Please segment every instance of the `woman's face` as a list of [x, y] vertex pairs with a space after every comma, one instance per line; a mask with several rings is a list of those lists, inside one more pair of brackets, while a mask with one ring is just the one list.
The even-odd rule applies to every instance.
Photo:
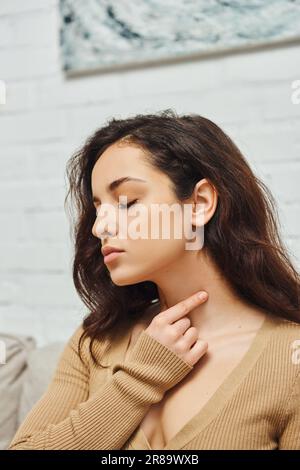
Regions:
[[[102, 256], [100, 249], [106, 246], [111, 246], [125, 251], [106, 264], [112, 280], [116, 285], [128, 285], [150, 280], [155, 281], [156, 274], [163, 271], [167, 272], [186, 252], [185, 248], [187, 239], [184, 235], [188, 232], [189, 220], [184, 218], [182, 209], [183, 204], [178, 201], [172, 189], [169, 177], [151, 165], [143, 151], [132, 144], [123, 142], [114, 144], [105, 150], [94, 166], [91, 177], [92, 193], [95, 200], [95, 222], [92, 228], [93, 235], [102, 240], [99, 244], [99, 256]], [[177, 219], [180, 231], [175, 232], [175, 219], [170, 208], [174, 203], [177, 210], [181, 211], [181, 218]], [[107, 189], [110, 183], [123, 177], [136, 178], [143, 181], [129, 179], [111, 190]], [[118, 198], [122, 196], [128, 197], [125, 201]], [[166, 222], [168, 218], [170, 227]]]

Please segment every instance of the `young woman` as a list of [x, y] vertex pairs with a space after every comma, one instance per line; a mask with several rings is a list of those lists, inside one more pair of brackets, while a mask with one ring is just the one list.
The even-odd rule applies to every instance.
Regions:
[[[88, 314], [67, 342], [49, 387], [27, 416], [11, 442], [10, 449], [300, 449], [300, 335], [299, 276], [278, 234], [274, 200], [268, 189], [253, 173], [246, 160], [231, 139], [212, 121], [196, 114], [178, 116], [172, 109], [158, 113], [111, 120], [91, 136], [68, 163], [69, 192], [76, 206], [73, 276], [77, 291], [88, 308]], [[167, 237], [152, 235], [151, 229], [162, 228], [167, 216], [156, 219], [151, 211], [153, 207], [189, 209], [184, 219], [170, 217], [170, 229]], [[201, 234], [199, 246], [187, 248], [195, 229]], [[174, 236], [178, 220], [182, 236]], [[139, 233], [138, 225], [144, 229], [143, 237], [133, 236]], [[207, 295], [201, 299], [196, 296], [199, 290]], [[112, 250], [119, 250], [118, 254], [107, 254]], [[125, 196], [127, 203], [119, 202]]]

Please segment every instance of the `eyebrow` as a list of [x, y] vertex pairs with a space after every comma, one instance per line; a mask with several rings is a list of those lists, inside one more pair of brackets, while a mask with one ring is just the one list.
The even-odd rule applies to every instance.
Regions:
[[[126, 176], [127, 177], [122, 177], [116, 180], [115, 180], [108, 185], [106, 189], [111, 192], [118, 188], [120, 185], [126, 182], [131, 181], [143, 182], [146, 183], [146, 181], [142, 179], [134, 177]], [[97, 196], [93, 196], [93, 202], [97, 202], [99, 203], [101, 202], [99, 198]]]

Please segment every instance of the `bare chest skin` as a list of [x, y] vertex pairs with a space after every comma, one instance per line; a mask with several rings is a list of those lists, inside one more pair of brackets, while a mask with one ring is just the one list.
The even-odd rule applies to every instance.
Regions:
[[[140, 426], [152, 449], [163, 449], [168, 442], [201, 410], [232, 371], [239, 363], [249, 348], [265, 317], [261, 316], [257, 320], [255, 327], [252, 323], [251, 330], [239, 329], [222, 336], [217, 336], [211, 339], [207, 339], [209, 346], [207, 353], [194, 365], [194, 369], [179, 383], [166, 392], [162, 400], [150, 407], [140, 424]], [[133, 329], [131, 339], [126, 356], [134, 345], [139, 333], [147, 326], [136, 324]]]

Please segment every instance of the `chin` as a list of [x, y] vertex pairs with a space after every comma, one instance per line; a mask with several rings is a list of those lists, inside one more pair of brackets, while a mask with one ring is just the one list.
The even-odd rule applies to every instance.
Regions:
[[135, 274], [137, 275], [129, 275], [129, 274], [125, 272], [121, 273], [120, 271], [118, 274], [117, 269], [111, 271], [110, 276], [113, 283], [119, 286], [122, 286], [131, 285], [143, 282], [146, 280], [144, 276], [140, 274], [141, 275]]
[[111, 275], [111, 279], [114, 284], [120, 286], [124, 286], [132, 284], [129, 281], [128, 283], [126, 279], [114, 279]]

